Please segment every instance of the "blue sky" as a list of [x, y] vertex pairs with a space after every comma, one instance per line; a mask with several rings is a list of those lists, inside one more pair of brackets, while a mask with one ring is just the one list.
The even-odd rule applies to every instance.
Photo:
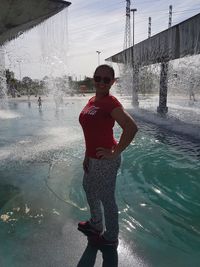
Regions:
[[[44, 25], [35, 28], [24, 34], [18, 39], [11, 42], [6, 46], [6, 58], [7, 66], [15, 71], [17, 78], [25, 76], [29, 76], [33, 78], [41, 78], [46, 75], [51, 75], [68, 74], [79, 79], [85, 76], [92, 76], [94, 70], [98, 63], [98, 56], [96, 50], [101, 51], [100, 58], [100, 63], [104, 63], [104, 59], [123, 50], [125, 25], [126, 18], [125, 14], [126, 0], [90, 0], [84, 1], [76, 0], [72, 0], [67, 12], [58, 15], [46, 22], [47, 30], [45, 30]], [[135, 44], [147, 38], [148, 34], [148, 17], [151, 16], [152, 20], [152, 35], [164, 30], [168, 27], [168, 17], [169, 5], [173, 6], [172, 26], [200, 12], [200, 0], [136, 0], [131, 2], [131, 8], [137, 8], [135, 15]], [[48, 59], [45, 63], [44, 56], [48, 55]], [[131, 28], [132, 26], [132, 16], [131, 18]]]

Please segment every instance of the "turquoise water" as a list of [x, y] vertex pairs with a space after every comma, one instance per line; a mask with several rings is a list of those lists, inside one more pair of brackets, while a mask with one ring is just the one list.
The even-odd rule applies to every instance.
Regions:
[[[82, 160], [84, 152], [84, 144], [82, 132], [78, 122], [78, 116], [87, 98], [74, 98], [65, 99], [63, 106], [56, 110], [53, 101], [45, 99], [41, 110], [37, 109], [37, 99], [32, 100], [30, 106], [26, 100], [9, 100], [9, 110], [0, 111], [0, 262], [2, 267], [33, 266], [22, 261], [18, 266], [14, 261], [19, 251], [26, 251], [26, 247], [23, 242], [31, 233], [37, 235], [49, 219], [56, 215], [60, 221], [66, 212], [65, 208], [69, 210], [70, 217], [77, 221], [88, 217], [88, 209], [81, 183], [83, 173], [82, 168]], [[134, 141], [123, 154], [122, 165], [118, 175], [116, 194], [119, 208], [120, 222], [120, 238], [129, 247], [130, 251], [138, 256], [145, 265], [140, 266], [165, 267], [169, 266], [180, 267], [199, 266], [200, 254], [200, 168], [200, 147], [199, 142], [179, 136], [148, 123], [137, 121], [140, 129]], [[116, 125], [115, 131], [116, 137], [120, 135], [120, 130]]]

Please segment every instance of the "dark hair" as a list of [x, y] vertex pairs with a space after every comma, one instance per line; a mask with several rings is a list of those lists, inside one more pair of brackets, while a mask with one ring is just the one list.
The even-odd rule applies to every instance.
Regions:
[[103, 65], [99, 65], [96, 69], [94, 73], [94, 76], [98, 70], [102, 68], [105, 68], [109, 70], [111, 74], [113, 79], [115, 78], [115, 72], [113, 68], [113, 67], [110, 66], [106, 64], [101, 64]]

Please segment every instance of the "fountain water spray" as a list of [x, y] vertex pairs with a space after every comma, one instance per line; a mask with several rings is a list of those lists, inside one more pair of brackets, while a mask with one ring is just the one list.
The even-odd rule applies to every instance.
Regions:
[[41, 63], [48, 74], [48, 77], [46, 77], [45, 85], [47, 89], [49, 95], [53, 96], [57, 108], [61, 104], [64, 95], [70, 93], [70, 90], [68, 84], [68, 78], [67, 74], [69, 69], [68, 66], [68, 60], [67, 62], [68, 56], [68, 11], [69, 10], [65, 9], [56, 16], [51, 18], [47, 21], [38, 26], [38, 30], [42, 55], [41, 56]]
[[0, 47], [0, 106], [1, 104], [0, 108], [3, 105], [5, 105], [5, 100], [7, 96], [6, 80], [5, 73], [5, 51], [3, 47]]

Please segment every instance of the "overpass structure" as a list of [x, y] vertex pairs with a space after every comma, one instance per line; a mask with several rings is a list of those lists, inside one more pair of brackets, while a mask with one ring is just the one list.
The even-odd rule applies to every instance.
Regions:
[[149, 38], [141, 42], [106, 59], [106, 61], [111, 61], [117, 63], [129, 64], [133, 66], [133, 70], [137, 73], [138, 68], [149, 65], [157, 63], [161, 63], [160, 84], [160, 92], [159, 105], [157, 111], [160, 113], [166, 113], [168, 109], [167, 108], [167, 83], [168, 63], [169, 61], [187, 56], [195, 55], [200, 53], [200, 12], [198, 14]]
[[39, 24], [50, 17], [61, 11], [72, 3], [66, 1], [60, 0], [14, 0], [10, 1], [6, 0], [1, 0], [0, 3], [0, 46], [9, 41], [17, 37], [24, 32]]

